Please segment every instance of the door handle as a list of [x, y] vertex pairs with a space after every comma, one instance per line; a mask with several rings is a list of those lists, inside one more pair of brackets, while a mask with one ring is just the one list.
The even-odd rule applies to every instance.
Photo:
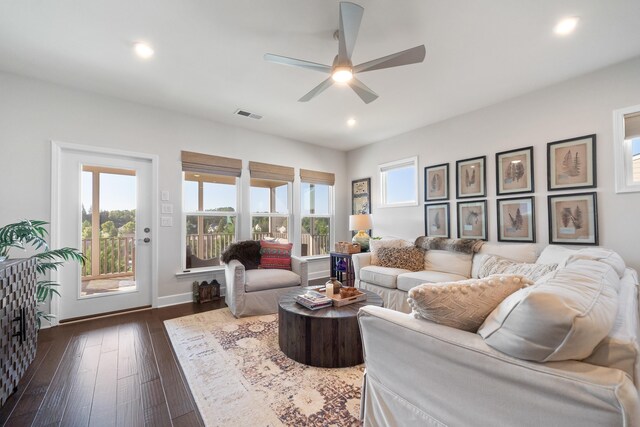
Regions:
[[143, 240], [144, 243], [148, 243], [152, 240], [148, 237], [145, 237]]

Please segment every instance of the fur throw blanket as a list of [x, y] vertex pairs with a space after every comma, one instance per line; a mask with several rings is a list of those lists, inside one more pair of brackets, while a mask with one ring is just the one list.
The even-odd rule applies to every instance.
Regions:
[[230, 262], [232, 260], [237, 260], [244, 265], [246, 270], [256, 269], [259, 267], [261, 260], [261, 256], [260, 252], [261, 248], [260, 241], [247, 240], [231, 244], [221, 255], [221, 259], [225, 264]]
[[426, 250], [444, 250], [468, 254], [472, 254], [478, 252], [484, 243], [482, 240], [470, 239], [458, 239], [436, 238], [421, 236], [416, 239], [415, 246]]

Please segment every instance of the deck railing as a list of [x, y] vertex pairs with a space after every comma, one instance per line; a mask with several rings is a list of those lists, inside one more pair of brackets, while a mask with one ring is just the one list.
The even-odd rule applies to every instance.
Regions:
[[82, 276], [86, 277], [107, 276], [133, 274], [135, 271], [135, 237], [111, 237], [109, 238], [100, 238], [98, 243], [99, 247], [99, 261], [97, 266], [92, 266], [92, 239], [82, 239], [82, 250], [87, 260], [82, 268]]

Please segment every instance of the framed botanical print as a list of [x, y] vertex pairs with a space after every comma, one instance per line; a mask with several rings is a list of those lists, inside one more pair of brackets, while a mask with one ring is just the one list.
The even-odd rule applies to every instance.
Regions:
[[370, 194], [371, 182], [371, 178], [363, 178], [365, 179], [353, 180], [352, 183], [352, 214], [360, 214], [371, 213], [371, 203]]
[[457, 230], [458, 238], [488, 240], [487, 214], [487, 200], [479, 200], [477, 201], [465, 201], [457, 203]]
[[505, 242], [526, 242], [535, 243], [536, 238], [534, 197], [522, 197], [518, 198], [501, 199], [497, 200], [497, 213], [498, 241]]
[[522, 193], [529, 193], [534, 191], [534, 185], [533, 150], [533, 146], [519, 149], [502, 152], [496, 154], [496, 173], [497, 195], [515, 194]]
[[449, 163], [436, 165], [425, 167], [424, 172], [424, 180], [425, 202], [440, 200], [449, 200]]
[[436, 203], [425, 205], [425, 214], [424, 218], [425, 222], [425, 235], [429, 237], [439, 237], [450, 238], [450, 232], [449, 223], [450, 225], [449, 203]]
[[548, 190], [552, 191], [585, 188], [593, 188], [597, 186], [596, 177], [596, 134], [553, 142], [547, 144], [547, 172]]
[[548, 195], [549, 235], [549, 243], [556, 244], [598, 245], [597, 193], [593, 192], [587, 193], [579, 193], [560, 195]]
[[486, 197], [486, 172], [485, 168], [486, 162], [486, 156], [479, 157], [456, 161], [456, 194], [457, 198]]

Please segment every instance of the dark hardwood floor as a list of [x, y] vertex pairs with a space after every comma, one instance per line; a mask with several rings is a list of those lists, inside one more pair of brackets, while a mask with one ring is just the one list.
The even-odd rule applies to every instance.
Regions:
[[186, 304], [119, 315], [69, 324], [43, 330], [39, 334], [37, 355], [17, 389], [0, 410], [0, 426], [144, 426], [198, 426], [203, 425], [188, 387], [175, 357], [163, 325], [164, 320], [225, 307], [224, 301], [202, 304]]

